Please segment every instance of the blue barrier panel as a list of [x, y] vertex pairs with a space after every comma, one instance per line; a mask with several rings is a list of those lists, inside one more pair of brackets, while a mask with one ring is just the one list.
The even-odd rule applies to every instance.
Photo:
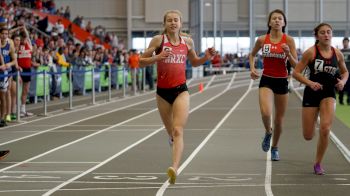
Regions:
[[94, 66], [90, 65], [86, 67], [85, 66], [84, 82], [84, 90], [91, 90], [92, 88], [92, 77], [91, 73], [92, 75], [91, 69], [92, 71], [93, 67]]

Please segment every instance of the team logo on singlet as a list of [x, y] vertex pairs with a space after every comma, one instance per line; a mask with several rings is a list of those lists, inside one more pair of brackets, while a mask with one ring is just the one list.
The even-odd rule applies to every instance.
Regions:
[[173, 48], [164, 46], [163, 50], [167, 52], [170, 51], [172, 51], [172, 49]]
[[268, 57], [272, 58], [276, 58], [285, 59], [286, 57], [285, 53], [284, 52], [280, 53], [276, 52], [277, 46], [274, 46], [270, 44], [264, 44], [263, 47], [262, 55], [264, 58]]
[[264, 44], [263, 49], [263, 53], [270, 53], [271, 44]]
[[[165, 63], [185, 63], [186, 59], [186, 55], [182, 54], [172, 54], [167, 57], [167, 58], [162, 61]], [[165, 51], [172, 51], [172, 48], [170, 47], [164, 46], [163, 49]]]
[[315, 59], [314, 67], [315, 73], [316, 74], [322, 72], [328, 73], [332, 75], [335, 75], [337, 70], [337, 68], [332, 66], [330, 66], [328, 65], [332, 63], [330, 62], [326, 62], [325, 64], [325, 61], [321, 59]]

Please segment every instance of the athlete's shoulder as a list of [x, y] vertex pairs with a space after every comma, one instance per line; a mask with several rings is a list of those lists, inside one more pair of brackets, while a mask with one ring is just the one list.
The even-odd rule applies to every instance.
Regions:
[[157, 42], [162, 42], [163, 38], [164, 35], [162, 34], [158, 35], [155, 35], [152, 39], [152, 41]]
[[151, 47], [158, 48], [160, 47], [163, 41], [163, 35], [155, 35], [152, 39], [149, 46]]
[[316, 45], [314, 45], [310, 47], [303, 53], [303, 56], [307, 57], [309, 59], [314, 59], [316, 55]]
[[268, 35], [269, 34], [265, 34], [260, 36], [259, 35], [258, 40], [265, 41], [265, 40]]
[[294, 42], [294, 37], [291, 36], [287, 34], [285, 34], [286, 38], [286, 41], [289, 42]]
[[338, 60], [340, 59], [344, 59], [344, 56], [341, 50], [337, 48], [333, 47], [332, 47], [334, 50], [336, 56]]

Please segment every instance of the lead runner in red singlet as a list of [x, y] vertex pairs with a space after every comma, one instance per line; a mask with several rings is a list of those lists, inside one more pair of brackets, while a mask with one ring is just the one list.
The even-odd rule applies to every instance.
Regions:
[[143, 67], [157, 63], [157, 93], [156, 98], [159, 112], [169, 136], [169, 142], [172, 147], [172, 166], [168, 168], [167, 173], [169, 177], [169, 183], [174, 185], [177, 175], [177, 171], [179, 167], [184, 146], [183, 137], [183, 130], [188, 118], [189, 110], [189, 95], [186, 84], [186, 77], [185, 73], [186, 65], [186, 59], [188, 58], [193, 66], [198, 66], [203, 64], [215, 55], [215, 48], [208, 48], [205, 52], [205, 56], [199, 58], [196, 54], [194, 47], [193, 40], [187, 35], [181, 32], [182, 22], [182, 15], [180, 11], [176, 10], [170, 10], [165, 12], [164, 19], [163, 18], [164, 32], [160, 35], [153, 37], [148, 47], [140, 58], [140, 67]]
[[[276, 9], [269, 14], [268, 23], [267, 21], [268, 30], [267, 34], [260, 36], [257, 40], [254, 47], [249, 55], [250, 70], [252, 79], [256, 79], [259, 78], [259, 74], [255, 68], [255, 57], [259, 50], [262, 49], [262, 53], [264, 69], [262, 75], [259, 86], [259, 100], [261, 115], [265, 130], [265, 135], [262, 144], [263, 151], [268, 152], [270, 149], [270, 141], [273, 134], [273, 138], [271, 150], [271, 160], [276, 161], [280, 160], [278, 145], [279, 140], [282, 130], [283, 120], [288, 100], [288, 82], [287, 59], [294, 68], [297, 62], [297, 54], [294, 39], [286, 34], [285, 33], [285, 29], [287, 22], [285, 15], [281, 10]], [[274, 120], [273, 121], [274, 124], [272, 129], [272, 109], [275, 108]]]

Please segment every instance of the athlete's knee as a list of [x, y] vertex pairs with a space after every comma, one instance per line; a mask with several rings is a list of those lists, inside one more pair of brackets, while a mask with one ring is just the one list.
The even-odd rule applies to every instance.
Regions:
[[304, 130], [303, 136], [305, 140], [309, 141], [313, 139], [314, 135], [313, 131], [306, 131]]
[[174, 139], [176, 137], [182, 137], [183, 133], [183, 127], [179, 126], [174, 126], [173, 129], [173, 135]]
[[326, 127], [320, 127], [320, 132], [319, 135], [320, 133], [320, 138], [328, 139], [330, 134], [330, 129], [327, 125]]
[[277, 117], [274, 119], [274, 123], [276, 127], [277, 126], [282, 127], [283, 121], [283, 117]]

